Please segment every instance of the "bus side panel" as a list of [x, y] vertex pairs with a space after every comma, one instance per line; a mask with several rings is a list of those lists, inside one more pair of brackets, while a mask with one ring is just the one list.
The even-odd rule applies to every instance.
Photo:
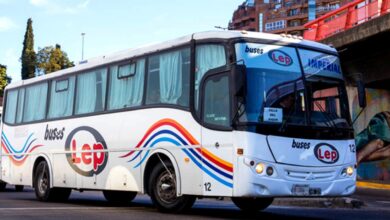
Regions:
[[2, 148], [2, 168], [3, 178], [6, 182], [17, 185], [32, 185], [32, 174], [31, 172], [33, 164], [33, 158], [39, 151], [43, 146], [38, 138], [39, 134], [33, 132], [29, 126], [12, 127], [5, 125], [3, 126], [1, 142]]
[[[139, 122], [128, 125], [128, 132], [138, 141], [134, 141], [133, 148], [126, 154], [131, 156], [126, 156], [128, 165], [132, 169], [138, 166], [142, 167], [142, 177], [151, 173], [145, 173], [146, 166], [151, 155], [156, 152], [160, 152], [167, 155], [171, 155], [173, 158], [171, 162], [176, 164], [178, 169], [177, 174], [180, 182], [181, 194], [202, 195], [201, 184], [203, 174], [201, 162], [197, 158], [197, 161], [193, 161], [193, 153], [200, 145], [200, 126], [193, 118], [190, 112], [168, 108], [158, 108], [154, 109], [144, 109], [139, 115], [135, 114], [133, 121]], [[139, 162], [131, 161], [137, 157], [141, 158]], [[137, 156], [139, 151], [142, 152]]]
[[203, 189], [203, 194], [210, 196], [233, 196], [233, 183], [234, 179], [233, 174], [234, 170], [233, 163], [233, 136], [231, 131], [219, 131], [211, 130], [206, 128], [202, 128], [202, 150], [203, 168], [205, 172], [202, 185]]

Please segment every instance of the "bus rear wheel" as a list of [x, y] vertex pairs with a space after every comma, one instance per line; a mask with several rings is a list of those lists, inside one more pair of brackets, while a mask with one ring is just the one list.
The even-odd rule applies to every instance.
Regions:
[[165, 162], [165, 167], [162, 163], [158, 163], [153, 169], [151, 173], [149, 184], [149, 193], [154, 204], [158, 210], [162, 212], [175, 213], [184, 211], [191, 208], [194, 203], [196, 198], [193, 196], [184, 195], [182, 196], [177, 196], [177, 192], [176, 175], [173, 166], [170, 162]]
[[43, 201], [67, 201], [71, 193], [71, 189], [67, 188], [50, 188], [50, 184], [51, 182], [49, 170], [48, 165], [46, 161], [41, 161], [38, 165], [36, 169], [36, 171], [34, 175], [34, 183], [35, 193], [38, 200]]
[[5, 184], [7, 183], [0, 180], [0, 191], [4, 191], [6, 187], [7, 184]]
[[22, 192], [24, 190], [24, 186], [22, 185], [15, 185], [15, 191], [18, 192]]
[[137, 193], [138, 192], [124, 191], [118, 191], [108, 190], [104, 190], [103, 193], [104, 196], [107, 201], [115, 203], [129, 203], [136, 197]]
[[273, 200], [273, 198], [266, 198], [268, 197], [262, 198], [245, 198], [233, 197], [232, 200], [235, 205], [243, 211], [248, 212], [257, 212], [266, 209], [268, 206], [272, 204]]

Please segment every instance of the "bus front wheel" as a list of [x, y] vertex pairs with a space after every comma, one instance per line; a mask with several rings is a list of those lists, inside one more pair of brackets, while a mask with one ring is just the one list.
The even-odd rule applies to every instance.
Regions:
[[138, 192], [124, 191], [118, 191], [108, 190], [104, 190], [103, 193], [104, 196], [107, 201], [115, 203], [128, 203], [130, 202], [136, 197], [137, 193]]
[[38, 165], [36, 169], [36, 171], [34, 175], [34, 183], [35, 193], [38, 200], [43, 201], [67, 201], [71, 193], [71, 189], [67, 188], [50, 188], [51, 179], [50, 178], [49, 168], [47, 162], [45, 161], [41, 161]]
[[164, 162], [164, 164], [158, 163], [153, 169], [151, 173], [149, 185], [149, 193], [154, 204], [160, 212], [165, 212], [174, 213], [183, 211], [191, 208], [196, 198], [193, 196], [185, 195], [181, 196], [177, 196], [177, 192], [176, 175], [173, 166], [170, 162]]
[[232, 200], [235, 205], [243, 211], [248, 212], [255, 212], [260, 211], [265, 209], [270, 205], [272, 204], [273, 200], [273, 198], [266, 198], [268, 197], [262, 198], [247, 198], [233, 197]]

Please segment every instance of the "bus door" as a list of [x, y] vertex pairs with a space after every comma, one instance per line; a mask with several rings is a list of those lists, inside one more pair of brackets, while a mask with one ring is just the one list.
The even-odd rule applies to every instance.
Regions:
[[203, 82], [201, 99], [203, 104], [202, 105], [201, 116], [203, 124], [202, 129], [202, 153], [204, 177], [203, 178], [203, 194], [206, 195], [232, 196], [233, 182], [233, 167], [232, 163], [233, 159], [233, 141], [232, 132], [230, 128], [231, 124], [230, 100], [229, 79], [228, 71], [207, 76]]

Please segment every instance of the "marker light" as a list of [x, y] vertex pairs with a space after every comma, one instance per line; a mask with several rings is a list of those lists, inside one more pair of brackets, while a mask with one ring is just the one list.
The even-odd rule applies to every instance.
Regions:
[[259, 174], [261, 174], [264, 170], [264, 164], [260, 163], [258, 163], [255, 168], [256, 172]]
[[267, 166], [266, 172], [268, 176], [272, 176], [274, 172], [273, 168], [270, 166], [268, 168]]
[[352, 176], [354, 172], [354, 171], [353, 167], [350, 166], [346, 168], [346, 171], [347, 175]]

